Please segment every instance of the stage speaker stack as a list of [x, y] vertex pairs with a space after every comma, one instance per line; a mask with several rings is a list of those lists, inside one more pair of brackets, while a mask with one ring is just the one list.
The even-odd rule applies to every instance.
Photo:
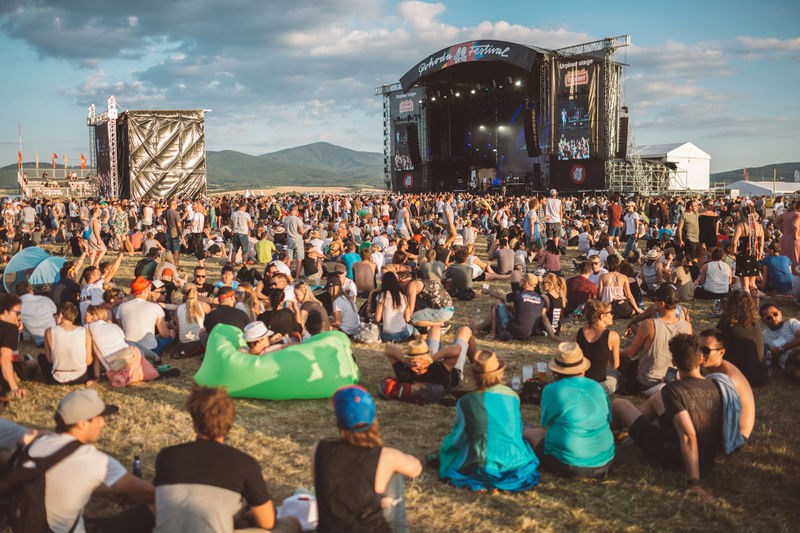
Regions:
[[525, 109], [524, 131], [527, 151], [529, 157], [540, 157], [539, 140], [538, 129], [536, 123], [536, 113], [535, 109]]
[[628, 136], [629, 120], [629, 116], [621, 116], [620, 119], [618, 141], [616, 152], [616, 158], [621, 159], [626, 158], [627, 154]]
[[418, 125], [414, 123], [408, 125], [407, 131], [409, 151], [409, 155], [414, 166], [418, 166], [421, 162], [419, 140]]

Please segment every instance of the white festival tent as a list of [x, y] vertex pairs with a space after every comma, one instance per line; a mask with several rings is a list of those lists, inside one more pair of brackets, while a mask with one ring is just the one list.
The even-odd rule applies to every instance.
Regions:
[[774, 181], [749, 181], [741, 180], [736, 182], [725, 185], [725, 189], [733, 191], [738, 190], [739, 196], [748, 196], [752, 197], [759, 196], [787, 195], [794, 194], [800, 190], [800, 183]]

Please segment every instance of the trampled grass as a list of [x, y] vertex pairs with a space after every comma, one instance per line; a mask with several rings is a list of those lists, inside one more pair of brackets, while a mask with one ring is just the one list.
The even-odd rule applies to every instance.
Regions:
[[[704, 531], [796, 531], [800, 512], [797, 496], [800, 492], [800, 432], [796, 423], [800, 388], [777, 374], [770, 385], [755, 391], [757, 414], [755, 430], [745, 448], [718, 460], [715, 471], [702, 482], [720, 500], [715, 506], [681, 496], [686, 481], [683, 472], [667, 472], [647, 465], [636, 446], [618, 447], [613, 471], [603, 480], [568, 480], [543, 472], [538, 489], [520, 494], [476, 493], [455, 488], [439, 481], [437, 472], [426, 467], [420, 478], [406, 483], [408, 521], [411, 531]], [[300, 486], [312, 486], [309, 456], [311, 447], [318, 439], [337, 436], [336, 423], [329, 400], [276, 402], [244, 399], [236, 400], [237, 418], [227, 443], [252, 455], [259, 461], [276, 504]], [[104, 380], [97, 388], [105, 401], [120, 406], [120, 414], [109, 418], [97, 446], [130, 467], [135, 454], [141, 456], [144, 477], [152, 480], [155, 457], [160, 449], [193, 438], [190, 419], [181, 408], [192, 386], [192, 376], [199, 367], [199, 359], [169, 361], [184, 372], [179, 378], [113, 390]], [[376, 400], [384, 443], [423, 459], [426, 452], [437, 449], [452, 426], [455, 408], [438, 405], [419, 406]], [[28, 397], [13, 401], [5, 416], [27, 426], [53, 428], [52, 415], [58, 400], [72, 388], [27, 382]], [[508, 363], [507, 378], [521, 374], [522, 365], [550, 359], [557, 348], [554, 341], [538, 338], [527, 342], [478, 341], [479, 347], [493, 349]], [[380, 346], [353, 345], [353, 349], [361, 374], [361, 384], [374, 392], [379, 381], [392, 373]], [[471, 302], [458, 302], [451, 331], [480, 314], [486, 317], [491, 307], [490, 297], [479, 295]], [[714, 325], [708, 302], [689, 303], [695, 332]], [[522, 420], [538, 425], [540, 412], [537, 406], [522, 405]], [[135, 260], [126, 259], [116, 281], [127, 288]], [[799, 313], [789, 299], [775, 299], [788, 317]], [[208, 261], [211, 279], [219, 279], [219, 261]], [[565, 323], [561, 336], [569, 337], [580, 324]], [[36, 354], [36, 347], [24, 342], [20, 351]], [[495, 282], [493, 288], [508, 289], [508, 282]], [[111, 509], [102, 503], [94, 507], [102, 513]], [[625, 320], [613, 326], [622, 333]], [[468, 378], [462, 388], [473, 388]]]

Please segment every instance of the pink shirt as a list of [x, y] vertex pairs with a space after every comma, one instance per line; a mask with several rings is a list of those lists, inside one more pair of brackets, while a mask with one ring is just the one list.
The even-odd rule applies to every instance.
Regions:
[[560, 254], [554, 254], [548, 251], [544, 251], [544, 261], [543, 265], [546, 270], [554, 272], [557, 272], [561, 270], [560, 259]]

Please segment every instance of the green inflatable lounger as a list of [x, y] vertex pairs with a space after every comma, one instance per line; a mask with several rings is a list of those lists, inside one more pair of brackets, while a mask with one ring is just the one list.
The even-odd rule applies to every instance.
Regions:
[[341, 331], [331, 331], [318, 334], [301, 343], [261, 356], [240, 352], [239, 347], [246, 347], [241, 330], [236, 327], [218, 323], [210, 333], [204, 359], [194, 378], [197, 384], [207, 386], [225, 386], [232, 397], [278, 400], [330, 398], [339, 387], [358, 383], [359, 371], [353, 357], [349, 338]]

